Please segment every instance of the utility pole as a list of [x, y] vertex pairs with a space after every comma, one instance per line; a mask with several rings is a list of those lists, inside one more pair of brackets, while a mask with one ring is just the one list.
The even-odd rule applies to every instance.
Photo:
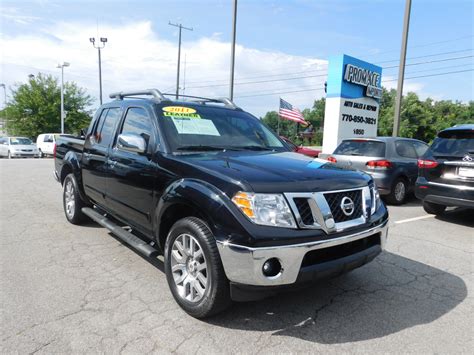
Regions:
[[1, 82], [0, 87], [2, 87], [4, 91], [4, 99], [3, 116], [3, 125], [2, 129], [5, 133], [7, 130], [7, 126], [6, 128], [7, 122], [6, 111], [7, 99], [6, 86], [3, 82], [2, 84]]
[[64, 134], [64, 121], [65, 117], [64, 112], [64, 67], [69, 67], [70, 65], [70, 63], [66, 62], [61, 63], [63, 64], [58, 64], [57, 67], [61, 69], [61, 134]]
[[404, 75], [405, 69], [406, 55], [409, 27], [411, 7], [411, 0], [406, 0], [403, 31], [400, 58], [398, 78], [394, 118], [393, 129], [392, 136], [395, 137], [399, 135], [400, 121], [401, 106], [403, 90]]
[[233, 15], [232, 36], [231, 58], [230, 78], [229, 97], [231, 101], [233, 100], [234, 80], [235, 57], [236, 32], [237, 12], [237, 0], [233, 0]]
[[103, 49], [108, 40], [104, 37], [100, 37], [100, 42], [103, 44], [98, 44], [97, 47], [95, 43], [96, 39], [94, 37], [90, 37], [92, 38], [89, 38], [90, 42], [92, 43], [94, 48], [98, 49], [98, 55], [99, 75], [99, 87], [100, 95], [99, 93], [100, 99], [100, 105], [102, 105], [102, 84], [101, 65], [101, 49]]
[[180, 28], [179, 29], [179, 35], [178, 54], [177, 71], [176, 90], [176, 99], [180, 98], [179, 97], [179, 84], [180, 68], [180, 64], [181, 44], [181, 39], [182, 29], [193, 31], [193, 28], [189, 28], [185, 27], [181, 24], [174, 24], [170, 22], [169, 21], [169, 25]]

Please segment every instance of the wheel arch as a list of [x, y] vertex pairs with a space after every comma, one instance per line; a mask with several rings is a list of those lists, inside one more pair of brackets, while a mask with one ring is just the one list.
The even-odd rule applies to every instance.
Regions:
[[155, 239], [162, 251], [164, 251], [164, 246], [170, 230], [173, 224], [180, 219], [191, 216], [199, 218], [205, 222], [217, 239], [229, 234], [231, 230], [238, 233], [242, 227], [227, 206], [224, 193], [213, 186], [203, 181], [191, 179], [182, 179], [175, 182], [166, 189], [159, 201], [155, 212], [154, 225]]

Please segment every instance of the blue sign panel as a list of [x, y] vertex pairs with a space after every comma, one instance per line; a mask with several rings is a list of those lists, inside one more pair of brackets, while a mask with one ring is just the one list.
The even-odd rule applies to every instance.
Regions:
[[378, 66], [347, 55], [334, 56], [329, 58], [327, 89], [327, 97], [339, 97], [351, 99], [355, 99], [365, 97], [371, 97], [377, 99], [381, 97], [382, 89], [381, 83], [382, 73], [382, 68]]

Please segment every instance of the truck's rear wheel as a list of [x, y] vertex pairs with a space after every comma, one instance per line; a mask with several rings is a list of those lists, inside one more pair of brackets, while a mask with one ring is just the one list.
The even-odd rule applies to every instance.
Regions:
[[87, 216], [83, 214], [82, 209], [85, 205], [81, 198], [79, 194], [77, 181], [74, 176], [75, 175], [71, 173], [66, 176], [64, 181], [63, 188], [63, 206], [66, 217], [69, 222], [73, 224], [80, 224], [86, 220]]
[[165, 269], [168, 283], [174, 298], [181, 308], [193, 317], [202, 318], [213, 315], [227, 308], [231, 302], [230, 297], [229, 284], [224, 272], [213, 234], [205, 223], [200, 219], [193, 217], [186, 217], [176, 222], [171, 229], [165, 245]]

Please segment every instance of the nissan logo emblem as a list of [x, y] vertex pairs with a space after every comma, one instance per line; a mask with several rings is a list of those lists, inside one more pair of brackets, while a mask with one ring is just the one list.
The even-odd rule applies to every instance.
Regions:
[[468, 162], [470, 162], [474, 160], [469, 154], [468, 154], [464, 156], [462, 160]]
[[346, 216], [350, 216], [354, 213], [355, 207], [354, 203], [352, 199], [346, 196], [342, 198], [340, 205], [340, 207], [342, 211]]

